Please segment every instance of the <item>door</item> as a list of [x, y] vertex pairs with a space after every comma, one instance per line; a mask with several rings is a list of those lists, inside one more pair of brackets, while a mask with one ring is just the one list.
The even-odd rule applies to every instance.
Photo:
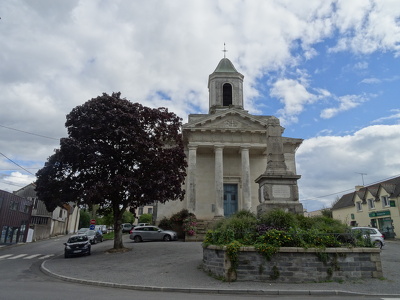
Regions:
[[237, 184], [224, 184], [224, 216], [227, 217], [237, 212], [238, 208], [238, 188]]

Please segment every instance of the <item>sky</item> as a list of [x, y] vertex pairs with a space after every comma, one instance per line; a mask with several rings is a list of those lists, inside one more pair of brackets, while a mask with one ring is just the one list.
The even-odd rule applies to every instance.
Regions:
[[229, 0], [145, 0], [81, 0], [1, 0], [0, 8], [0, 189], [12, 192], [34, 181], [36, 172], [59, 145], [59, 139], [66, 136], [65, 117], [75, 107], [104, 93], [121, 92], [121, 96], [149, 107], [166, 107], [181, 117], [185, 123], [189, 114], [208, 113], [208, 78], [224, 55], [224, 42], [227, 56], [244, 78], [244, 108], [253, 114], [277, 116], [285, 130], [283, 136], [305, 139], [297, 151], [296, 157], [300, 200], [308, 211], [330, 207], [337, 198], [353, 191], [356, 185], [366, 185], [400, 175], [400, 67], [400, 2], [396, 0], [339, 0], [335, 1], [321, 0], [255, 0], [251, 1]]

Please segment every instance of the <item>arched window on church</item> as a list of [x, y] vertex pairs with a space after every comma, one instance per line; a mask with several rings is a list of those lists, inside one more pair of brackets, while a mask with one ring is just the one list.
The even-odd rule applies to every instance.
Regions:
[[228, 83], [225, 83], [223, 86], [223, 106], [228, 106], [232, 105], [232, 85]]

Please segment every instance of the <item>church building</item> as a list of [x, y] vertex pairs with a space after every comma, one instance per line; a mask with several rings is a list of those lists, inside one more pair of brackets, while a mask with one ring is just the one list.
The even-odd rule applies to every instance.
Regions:
[[259, 204], [266, 201], [291, 202], [298, 203], [297, 179], [301, 177], [296, 175], [295, 152], [302, 142], [302, 139], [282, 137], [284, 128], [280, 126], [279, 119], [273, 116], [252, 115], [244, 109], [243, 88], [243, 75], [237, 71], [229, 59], [223, 58], [208, 79], [209, 99], [209, 114], [191, 114], [182, 129], [183, 138], [188, 165], [185, 185], [186, 195], [184, 201], [171, 201], [157, 206], [157, 222], [164, 217], [170, 217], [184, 208], [193, 213], [200, 220], [211, 220], [222, 217], [227, 217], [240, 210], [248, 210], [256, 213]]

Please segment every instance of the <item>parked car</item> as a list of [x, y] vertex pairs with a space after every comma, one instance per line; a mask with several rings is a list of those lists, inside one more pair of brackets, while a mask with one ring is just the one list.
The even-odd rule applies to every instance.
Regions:
[[88, 228], [80, 228], [77, 233], [78, 234], [84, 234], [90, 229]]
[[152, 224], [149, 223], [139, 223], [135, 226], [148, 226]]
[[369, 227], [354, 227], [350, 229], [352, 230], [351, 231], [357, 234], [357, 232], [358, 232], [363, 235], [364, 238], [369, 238], [373, 244], [377, 247], [382, 248], [385, 244], [384, 237], [383, 235], [378, 229]]
[[125, 223], [123, 224], [122, 225], [122, 233], [129, 233], [133, 227], [133, 225], [129, 223]]
[[96, 231], [100, 230], [103, 234], [106, 234], [107, 232], [107, 226], [105, 225], [96, 225], [95, 228]]
[[95, 230], [89, 230], [83, 235], [87, 235], [89, 240], [91, 244], [96, 244], [103, 241], [103, 237], [102, 234]]
[[176, 232], [174, 231], [168, 230], [164, 230], [156, 226], [138, 226], [133, 229], [131, 234], [130, 235], [130, 239], [135, 241], [136, 242], [140, 242], [146, 240], [163, 240], [165, 241], [178, 240], [178, 236]]
[[64, 245], [65, 246], [64, 253], [64, 257], [67, 258], [72, 256], [81, 255], [90, 255], [91, 253], [91, 244], [89, 240], [87, 235], [72, 235]]

